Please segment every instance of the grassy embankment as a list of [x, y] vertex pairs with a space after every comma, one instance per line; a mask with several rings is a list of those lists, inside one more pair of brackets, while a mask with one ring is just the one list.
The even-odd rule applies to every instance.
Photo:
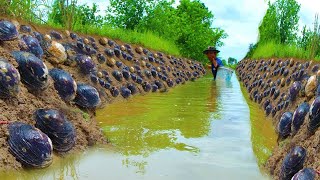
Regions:
[[[78, 24], [73, 27], [72, 31], [89, 35], [95, 35], [104, 36], [111, 39], [115, 40], [119, 40], [128, 43], [136, 44], [153, 50], [160, 51], [164, 53], [180, 57], [181, 55], [180, 51], [177, 45], [172, 41], [161, 37], [151, 32], [140, 32], [132, 30], [124, 29], [113, 27], [107, 25], [103, 25], [98, 27], [93, 25], [86, 25]], [[47, 26], [58, 29], [68, 29], [59, 25], [54, 23], [49, 20], [46, 20], [49, 12], [45, 11], [50, 9], [50, 3], [46, 0], [38, 0], [34, 1], [28, 0], [24, 1], [18, 0], [14, 0], [10, 1], [0, 1], [0, 17], [5, 18], [15, 18], [23, 20], [27, 22], [42, 26]], [[78, 15], [70, 9], [66, 11], [68, 12], [67, 16], [69, 16], [74, 20], [82, 17], [75, 17]]]
[[[281, 44], [270, 42], [268, 43], [262, 44], [257, 47], [253, 53], [251, 59], [255, 59], [274, 58], [295, 58], [307, 60], [320, 60], [320, 56], [316, 56], [312, 57], [312, 51], [311, 49], [305, 50], [294, 45]], [[320, 48], [320, 42], [318, 42], [319, 44], [317, 48]]]

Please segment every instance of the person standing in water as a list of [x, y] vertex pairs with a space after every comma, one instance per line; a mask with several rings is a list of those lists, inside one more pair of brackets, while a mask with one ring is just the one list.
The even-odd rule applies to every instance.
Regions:
[[220, 51], [215, 48], [215, 47], [210, 46], [205, 50], [203, 51], [204, 55], [205, 53], [207, 57], [211, 63], [211, 68], [214, 79], [215, 81], [217, 73], [217, 72], [219, 68], [219, 67], [223, 66], [223, 64], [221, 60], [221, 59], [218, 58], [217, 55]]

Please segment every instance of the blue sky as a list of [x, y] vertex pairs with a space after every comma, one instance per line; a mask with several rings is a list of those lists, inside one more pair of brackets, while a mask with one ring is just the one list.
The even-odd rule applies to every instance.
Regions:
[[[220, 47], [220, 56], [226, 59], [229, 57], [234, 57], [239, 60], [244, 57], [248, 49], [250, 43], [254, 43], [257, 41], [258, 33], [258, 28], [259, 24], [265, 13], [267, 8], [267, 1], [263, 0], [202, 0], [213, 14], [214, 14], [215, 18], [213, 22], [213, 27], [220, 27], [225, 30], [229, 37], [222, 41], [226, 44], [222, 47]], [[320, 0], [296, 0], [301, 4], [300, 17], [300, 29], [304, 25], [311, 27], [316, 13], [320, 13]], [[104, 11], [109, 4], [109, 0], [96, 0], [95, 3], [98, 4], [102, 12]], [[89, 6], [94, 1], [85, 0], [78, 0], [82, 4], [87, 3]], [[275, 0], [271, 0], [272, 3]], [[177, 5], [179, 1], [177, 0]]]

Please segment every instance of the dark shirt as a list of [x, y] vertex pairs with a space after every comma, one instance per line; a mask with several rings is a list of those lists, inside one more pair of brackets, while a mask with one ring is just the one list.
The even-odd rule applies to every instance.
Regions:
[[216, 68], [213, 63], [211, 65], [212, 73], [215, 81], [217, 73], [219, 67], [223, 66], [223, 65], [222, 61], [218, 58], [216, 58], [217, 64]]

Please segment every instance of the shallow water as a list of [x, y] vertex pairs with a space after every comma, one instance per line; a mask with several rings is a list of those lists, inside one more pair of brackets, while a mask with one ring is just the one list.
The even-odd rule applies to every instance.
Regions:
[[113, 144], [114, 148], [96, 148], [80, 154], [70, 155], [64, 158], [54, 157], [54, 163], [48, 168], [40, 170], [25, 171], [20, 173], [0, 173], [0, 179], [129, 179], [150, 179], [155, 180], [159, 179], [174, 180], [179, 179], [190, 180], [199, 179], [203, 180], [210, 179], [269, 179], [259, 168], [258, 164], [263, 164], [269, 155], [276, 142], [276, 137], [270, 121], [265, 119], [261, 110], [254, 104], [249, 101], [249, 107], [245, 99], [247, 95], [244, 90], [244, 97], [239, 84], [234, 74], [229, 82], [219, 78], [214, 82], [209, 75], [194, 82], [190, 82], [185, 85], [177, 87], [166, 93], [155, 93], [143, 96], [137, 96], [124, 102], [119, 102], [109, 105], [105, 109], [97, 111], [97, 118], [106, 136]]

